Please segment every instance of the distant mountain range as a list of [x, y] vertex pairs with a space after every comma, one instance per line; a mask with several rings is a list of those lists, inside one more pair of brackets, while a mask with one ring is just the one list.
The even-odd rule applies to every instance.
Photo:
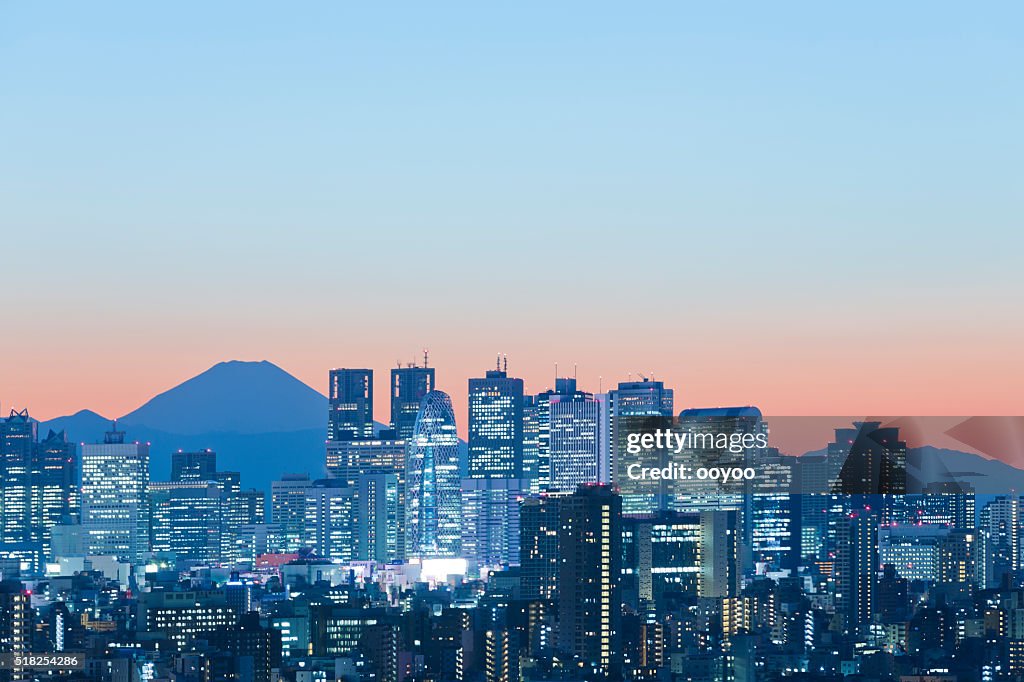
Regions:
[[[269, 483], [285, 472], [309, 472], [314, 478], [324, 474], [324, 442], [326, 438], [327, 398], [269, 361], [254, 362], [230, 361], [217, 364], [200, 374], [156, 396], [138, 408], [118, 419], [118, 429], [125, 431], [129, 440], [151, 443], [151, 470], [154, 481], [169, 478], [171, 452], [210, 448], [217, 452], [219, 469], [241, 471], [243, 486], [269, 489]], [[102, 441], [104, 433], [110, 430], [112, 420], [89, 409], [41, 423], [41, 429], [65, 430], [71, 440], [82, 442]]]
[[[151, 475], [155, 481], [169, 478], [172, 451], [211, 448], [217, 452], [219, 469], [241, 472], [243, 487], [255, 487], [269, 491], [270, 482], [289, 472], [308, 473], [314, 478], [324, 475], [324, 443], [326, 439], [327, 398], [271, 362], [222, 361], [198, 375], [158, 395], [118, 420], [118, 427], [129, 439], [151, 443]], [[926, 446], [908, 450], [908, 473], [919, 480], [955, 480], [969, 483], [981, 494], [1002, 494], [1012, 490], [1024, 491], [1024, 472], [1003, 462], [967, 452]], [[112, 420], [88, 409], [41, 423], [41, 429], [65, 430], [70, 440], [81, 442], [101, 442]], [[460, 455], [465, 457], [465, 444]]]

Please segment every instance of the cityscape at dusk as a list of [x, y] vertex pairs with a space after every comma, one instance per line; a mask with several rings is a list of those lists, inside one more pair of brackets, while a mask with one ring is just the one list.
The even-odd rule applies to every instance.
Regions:
[[1024, 682], [1024, 226], [1024, 40], [1024, 4], [999, 0], [979, 8], [952, 2], [634, 4], [565, 2], [376, 4], [343, 2], [87, 3], [0, 3], [0, 428], [0, 682]]

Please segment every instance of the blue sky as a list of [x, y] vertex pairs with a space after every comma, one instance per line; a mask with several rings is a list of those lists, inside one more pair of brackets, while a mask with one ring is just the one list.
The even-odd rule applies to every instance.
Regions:
[[[276, 361], [318, 386], [326, 366], [390, 363], [424, 346], [450, 347], [455, 377], [467, 352], [488, 365], [495, 351], [513, 352], [546, 377], [551, 362], [581, 360], [593, 375], [631, 372], [635, 353], [707, 392], [713, 380], [671, 366], [686, 353], [727, 365], [755, 344], [780, 346], [777, 352], [742, 367], [749, 374], [774, 369], [736, 391], [756, 401], [787, 363], [811, 355], [819, 373], [850, 351], [884, 339], [903, 362], [946, 362], [956, 349], [922, 353], [921, 344], [940, 336], [984, 355], [1024, 340], [1020, 317], [1009, 315], [1024, 291], [1019, 264], [1024, 149], [1023, 8], [1019, 3], [738, 3], [716, 6], [676, 3], [353, 4], [189, 3], [5, 3], [0, 4], [0, 202], [6, 290], [30, 295], [23, 333], [3, 335], [0, 351], [34, 357], [65, 378], [74, 361], [79, 395], [110, 369], [157, 354], [176, 372], [236, 356]], [[17, 399], [43, 392], [13, 361], [3, 361]], [[132, 330], [119, 335], [108, 331], [111, 309], [128, 317]], [[1001, 375], [995, 365], [983, 368], [985, 387]], [[864, 354], [854, 365], [877, 364], [879, 357]], [[848, 323], [869, 318], [876, 333]], [[86, 372], [74, 354], [92, 359]]]

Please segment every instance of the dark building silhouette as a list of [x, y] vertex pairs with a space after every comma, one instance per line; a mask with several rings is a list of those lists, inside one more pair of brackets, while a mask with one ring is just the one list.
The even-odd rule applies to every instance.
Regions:
[[192, 452], [179, 451], [172, 454], [171, 471], [171, 481], [175, 482], [190, 481], [214, 481], [217, 473], [217, 459], [216, 452], [209, 449]]
[[880, 422], [854, 422], [854, 428], [835, 429], [835, 441], [828, 446], [828, 457], [831, 462], [842, 462], [837, 479], [832, 484], [832, 493], [850, 495], [873, 495], [878, 494], [905, 495], [907, 491], [906, 443], [899, 440], [899, 429], [894, 427], [882, 428]]
[[329, 378], [329, 392], [328, 441], [338, 441], [371, 439], [373, 435], [373, 371], [369, 369], [342, 369], [330, 369]]
[[224, 675], [237, 675], [237, 679], [250, 679], [254, 682], [271, 682], [272, 669], [280, 667], [282, 654], [280, 630], [261, 627], [258, 613], [248, 613], [240, 617], [235, 627], [225, 627], [196, 637], [205, 640], [213, 647], [229, 657], [217, 660], [222, 670], [216, 671]]
[[617, 675], [622, 663], [620, 622], [621, 618], [621, 498], [608, 485], [580, 485], [576, 492], [561, 499], [560, 506], [558, 597], [558, 648], [573, 659], [573, 666], [581, 671], [593, 671], [598, 674]]
[[399, 367], [391, 369], [390, 394], [390, 404], [391, 408], [390, 427], [395, 430], [397, 439], [408, 439], [412, 437], [421, 403], [428, 393], [435, 389], [435, 369], [426, 366], [427, 358], [425, 353], [424, 358], [424, 366], [420, 367], [412, 364], [404, 367]]
[[[0, 653], [9, 654], [22, 654], [31, 652], [32, 616], [30, 605], [30, 596], [21, 582], [14, 580], [0, 581]], [[9, 670], [0, 669], [0, 682], [30, 679], [25, 673], [17, 669]]]

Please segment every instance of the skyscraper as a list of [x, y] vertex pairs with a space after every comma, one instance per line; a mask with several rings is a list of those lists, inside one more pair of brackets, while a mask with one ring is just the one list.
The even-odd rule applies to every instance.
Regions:
[[550, 435], [550, 414], [549, 393], [543, 393], [535, 396], [531, 395], [524, 396], [523, 419], [523, 478], [528, 481], [528, 489], [531, 494], [538, 494], [550, 486], [550, 451], [549, 447]]
[[998, 587], [1006, 577], [1018, 571], [1020, 567], [1021, 511], [1021, 500], [1014, 496], [999, 496], [986, 504], [980, 513], [980, 528], [983, 534], [982, 556], [985, 587], [991, 588]]
[[484, 378], [471, 378], [468, 382], [468, 478], [523, 478], [523, 398], [524, 392], [522, 379], [508, 377], [507, 371], [497, 369], [487, 371]]
[[31, 479], [33, 452], [36, 441], [36, 422], [29, 417], [27, 410], [17, 412], [12, 410], [8, 418], [0, 421], [0, 545], [7, 556], [31, 560], [37, 552], [32, 539], [32, 492]]
[[148, 493], [150, 508], [150, 543], [152, 551], [174, 554], [180, 567], [216, 562], [222, 555], [222, 532], [224, 528], [222, 489], [214, 482], [206, 480], [186, 480], [166, 482], [150, 482]]
[[570, 493], [545, 493], [538, 496], [522, 499], [520, 511], [520, 562], [521, 590], [523, 598], [529, 600], [543, 599], [552, 601], [557, 597], [559, 562], [560, 501]]
[[424, 365], [420, 367], [413, 364], [391, 369], [390, 398], [391, 411], [390, 425], [399, 439], [408, 439], [412, 436], [422, 401], [435, 387], [435, 369], [427, 366], [427, 356], [424, 352]]
[[593, 394], [577, 390], [575, 378], [558, 378], [554, 393], [548, 396], [549, 410], [549, 455], [551, 485], [553, 489], [572, 491], [579, 485], [600, 482], [600, 462], [603, 448], [602, 435], [602, 406]]
[[369, 439], [373, 438], [373, 371], [369, 369], [343, 369], [330, 369], [329, 378], [329, 394], [328, 440], [335, 441]]
[[851, 632], [871, 618], [874, 606], [874, 596], [879, 568], [878, 547], [879, 513], [877, 509], [862, 507], [851, 512], [838, 522], [837, 553], [834, 576], [836, 584], [836, 612], [843, 616], [846, 629]]
[[217, 470], [217, 459], [216, 452], [210, 449], [191, 452], [179, 451], [172, 453], [171, 480], [176, 482], [185, 481], [213, 481]]
[[[32, 622], [30, 601], [31, 597], [23, 584], [16, 580], [2, 580], [0, 584], [0, 653], [11, 654], [25, 654], [32, 651]], [[32, 674], [14, 666], [9, 670], [0, 670], [0, 681], [28, 680]]]
[[83, 444], [82, 449], [82, 525], [88, 554], [113, 555], [124, 561], [139, 563], [149, 548], [149, 506], [147, 498], [149, 481], [149, 444], [126, 443], [124, 431], [116, 431], [116, 424], [111, 431], [106, 433], [103, 444]]
[[674, 394], [673, 389], [666, 389], [662, 381], [656, 381], [643, 377], [641, 381], [620, 382], [617, 388], [607, 393], [609, 470], [610, 481], [619, 487], [623, 500], [623, 514], [652, 514], [661, 507], [660, 486], [651, 482], [632, 480], [625, 472], [629, 465], [636, 463], [643, 467], [658, 468], [665, 466], [664, 452], [660, 450], [646, 450], [637, 454], [627, 454], [627, 438], [630, 433], [644, 432], [657, 428], [670, 429], [673, 412]]
[[271, 483], [271, 521], [279, 526], [285, 550], [289, 552], [297, 552], [302, 546], [306, 523], [306, 492], [312, 486], [312, 482], [307, 474], [285, 474], [282, 478]]
[[318, 480], [306, 489], [304, 506], [305, 528], [302, 541], [304, 545], [313, 549], [317, 556], [325, 558], [349, 561], [357, 558], [356, 536], [357, 526], [357, 491], [353, 488], [340, 486], [337, 479]]
[[393, 563], [401, 558], [400, 551], [402, 546], [401, 537], [403, 526], [401, 522], [402, 512], [401, 507], [402, 499], [400, 477], [393, 473], [368, 473], [359, 477], [358, 486], [358, 504], [356, 538], [357, 558], [361, 560], [370, 560], [382, 563]]
[[698, 595], [702, 597], [723, 598], [735, 597], [739, 593], [740, 577], [740, 511], [733, 509], [728, 510], [705, 510], [700, 512], [700, 580], [698, 586]]
[[519, 517], [519, 498], [528, 484], [523, 479], [523, 380], [509, 377], [500, 367], [486, 372], [485, 378], [469, 378], [468, 477], [462, 484], [463, 528], [463, 553], [479, 567], [518, 563]]
[[559, 610], [558, 633], [558, 649], [578, 658], [581, 663], [599, 674], [615, 675], [621, 665], [621, 592], [620, 583], [622, 554], [621, 499], [608, 485], [581, 485], [576, 492], [560, 500], [558, 599]]
[[75, 444], [68, 441], [64, 430], [58, 433], [50, 430], [46, 438], [35, 446], [32, 465], [31, 541], [40, 547], [42, 559], [51, 560], [50, 544], [52, 528], [57, 525], [73, 523], [79, 521], [80, 501], [78, 482], [77, 451]]
[[[326, 451], [326, 468], [331, 478], [339, 479], [339, 485], [362, 489], [363, 482], [369, 478], [380, 476], [394, 476], [394, 492], [398, 495], [393, 528], [389, 532], [394, 532], [395, 540], [394, 555], [388, 561], [404, 559], [405, 534], [406, 458], [407, 441], [384, 437], [386, 433], [382, 431], [379, 438], [371, 440], [345, 441], [328, 441]], [[381, 499], [375, 498], [375, 504], [385, 502]], [[360, 498], [360, 509], [364, 507], [364, 500]], [[364, 532], [369, 533], [369, 528], [360, 526]], [[387, 485], [390, 495], [391, 485], [390, 479]], [[380, 548], [376, 541], [370, 544]], [[375, 514], [384, 512], [378, 509]], [[372, 554], [366, 558], [374, 558]]]
[[406, 468], [406, 554], [408, 558], [446, 558], [461, 556], [461, 521], [458, 461], [458, 441], [455, 418], [449, 395], [440, 391], [431, 391], [424, 397], [407, 447]]

